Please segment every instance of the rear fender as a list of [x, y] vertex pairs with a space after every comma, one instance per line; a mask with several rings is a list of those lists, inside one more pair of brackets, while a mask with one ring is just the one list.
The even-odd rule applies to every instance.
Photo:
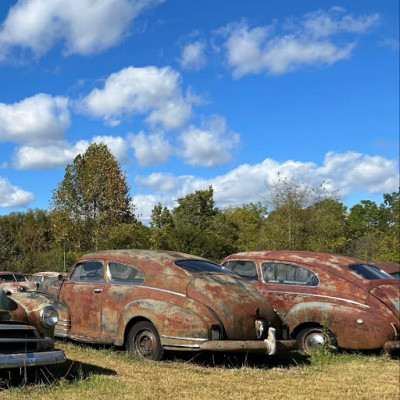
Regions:
[[127, 326], [129, 326], [130, 321], [135, 318], [144, 318], [152, 322], [155, 326], [160, 336], [189, 337], [208, 339], [210, 326], [217, 323], [208, 312], [201, 316], [186, 308], [159, 300], [145, 299], [140, 299], [127, 304], [122, 311], [118, 323], [118, 328], [116, 341], [115, 345], [123, 345]]

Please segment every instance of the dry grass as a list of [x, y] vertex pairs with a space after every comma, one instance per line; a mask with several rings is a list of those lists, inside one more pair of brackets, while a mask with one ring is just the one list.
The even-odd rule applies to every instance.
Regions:
[[252, 399], [304, 400], [309, 399], [327, 400], [362, 399], [396, 400], [400, 399], [399, 382], [400, 373], [398, 361], [384, 357], [351, 355], [344, 354], [335, 356], [322, 354], [309, 358], [296, 354], [290, 357], [271, 358], [266, 365], [258, 360], [239, 359], [234, 358], [215, 360], [201, 356], [194, 361], [145, 362], [132, 358], [124, 353], [111, 350], [103, 350], [66, 343], [58, 343], [68, 356], [69, 362], [62, 368], [53, 368], [51, 372], [57, 379], [50, 385], [37, 385], [20, 386], [3, 389], [0, 393], [0, 399], [55, 399], [66, 398], [70, 400], [97, 399], [131, 399], [135, 398], [156, 400], [183, 399], [233, 399], [237, 400]]

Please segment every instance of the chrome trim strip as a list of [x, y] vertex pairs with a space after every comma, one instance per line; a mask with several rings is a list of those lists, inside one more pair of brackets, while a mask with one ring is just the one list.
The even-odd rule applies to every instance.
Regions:
[[58, 323], [57, 322], [56, 327], [61, 326], [69, 326], [69, 327], [71, 326], [71, 322], [66, 322], [64, 323]]
[[70, 327], [66, 328], [61, 328], [57, 327], [56, 329], [55, 327], [55, 332], [60, 332], [60, 331], [64, 332], [62, 331], [68, 332], [70, 329]]
[[88, 285], [92, 285], [99, 286], [97, 285], [108, 286], [126, 286], [135, 287], [153, 290], [171, 294], [183, 297], [188, 297], [184, 294], [164, 289], [147, 286], [140, 284], [126, 283], [104, 282], [96, 282], [74, 281], [69, 281], [65, 283], [68, 284], [72, 284]]
[[152, 290], [159, 291], [175, 295], [183, 297], [187, 297], [186, 295], [181, 293], [168, 290], [164, 289], [157, 288], [153, 287], [137, 285], [135, 286], [139, 287], [144, 288]]
[[260, 292], [265, 293], [289, 294], [305, 296], [317, 297], [324, 298], [341, 301], [361, 306], [361, 307], [370, 308], [370, 306], [351, 300], [347, 299], [330, 296], [314, 294], [297, 292], [278, 291], [268, 290], [260, 290]]
[[198, 338], [184, 337], [178, 337], [162, 335], [161, 338], [177, 340], [197, 341], [199, 341], [203, 342], [204, 341], [208, 341], [209, 339]]
[[60, 322], [71, 323], [71, 320], [69, 320], [59, 319], [58, 321]]
[[200, 345], [187, 345], [171, 344], [163, 344], [163, 347], [181, 348], [200, 349]]
[[398, 332], [395, 324], [393, 323], [391, 323], [391, 325], [393, 329], [395, 334], [395, 338], [397, 338], [399, 333]]

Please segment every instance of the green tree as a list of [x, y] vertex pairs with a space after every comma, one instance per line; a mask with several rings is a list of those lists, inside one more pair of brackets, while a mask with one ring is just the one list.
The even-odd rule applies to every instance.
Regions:
[[169, 236], [171, 232], [174, 228], [174, 223], [172, 215], [168, 208], [164, 206], [160, 203], [159, 203], [153, 208], [152, 212], [150, 226], [151, 237], [150, 240], [152, 249], [167, 250], [174, 250], [170, 247], [169, 240]]
[[84, 154], [76, 157], [73, 162], [66, 167], [64, 178], [53, 192], [52, 209], [53, 232], [58, 243], [66, 244], [69, 249], [77, 251], [83, 251], [97, 249], [98, 245], [97, 240], [104, 230], [110, 227], [114, 227], [124, 223], [130, 223], [136, 221], [125, 175], [121, 171], [119, 163], [111, 153], [104, 143], [90, 145]]

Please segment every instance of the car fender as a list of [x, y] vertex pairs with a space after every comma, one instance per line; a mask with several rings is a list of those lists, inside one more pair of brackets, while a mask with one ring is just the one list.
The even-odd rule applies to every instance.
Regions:
[[170, 336], [183, 337], [187, 336], [187, 332], [191, 332], [192, 337], [208, 339], [209, 329], [210, 323], [217, 323], [207, 315], [200, 316], [187, 308], [164, 301], [149, 299], [141, 299], [129, 303], [125, 306], [120, 315], [118, 323], [118, 328], [116, 341], [116, 345], [123, 345], [127, 331], [131, 325], [131, 321], [135, 319], [146, 319], [154, 324], [160, 336], [166, 335]]
[[321, 302], [310, 302], [308, 303], [299, 303], [289, 311], [285, 318], [289, 326], [291, 335], [294, 337], [302, 326], [313, 324], [317, 324], [330, 330], [336, 337], [339, 347], [351, 349], [377, 349], [382, 347], [386, 341], [393, 340], [396, 335], [396, 331], [386, 318], [370, 310], [368, 306], [355, 305], [351, 306], [333, 304]]

